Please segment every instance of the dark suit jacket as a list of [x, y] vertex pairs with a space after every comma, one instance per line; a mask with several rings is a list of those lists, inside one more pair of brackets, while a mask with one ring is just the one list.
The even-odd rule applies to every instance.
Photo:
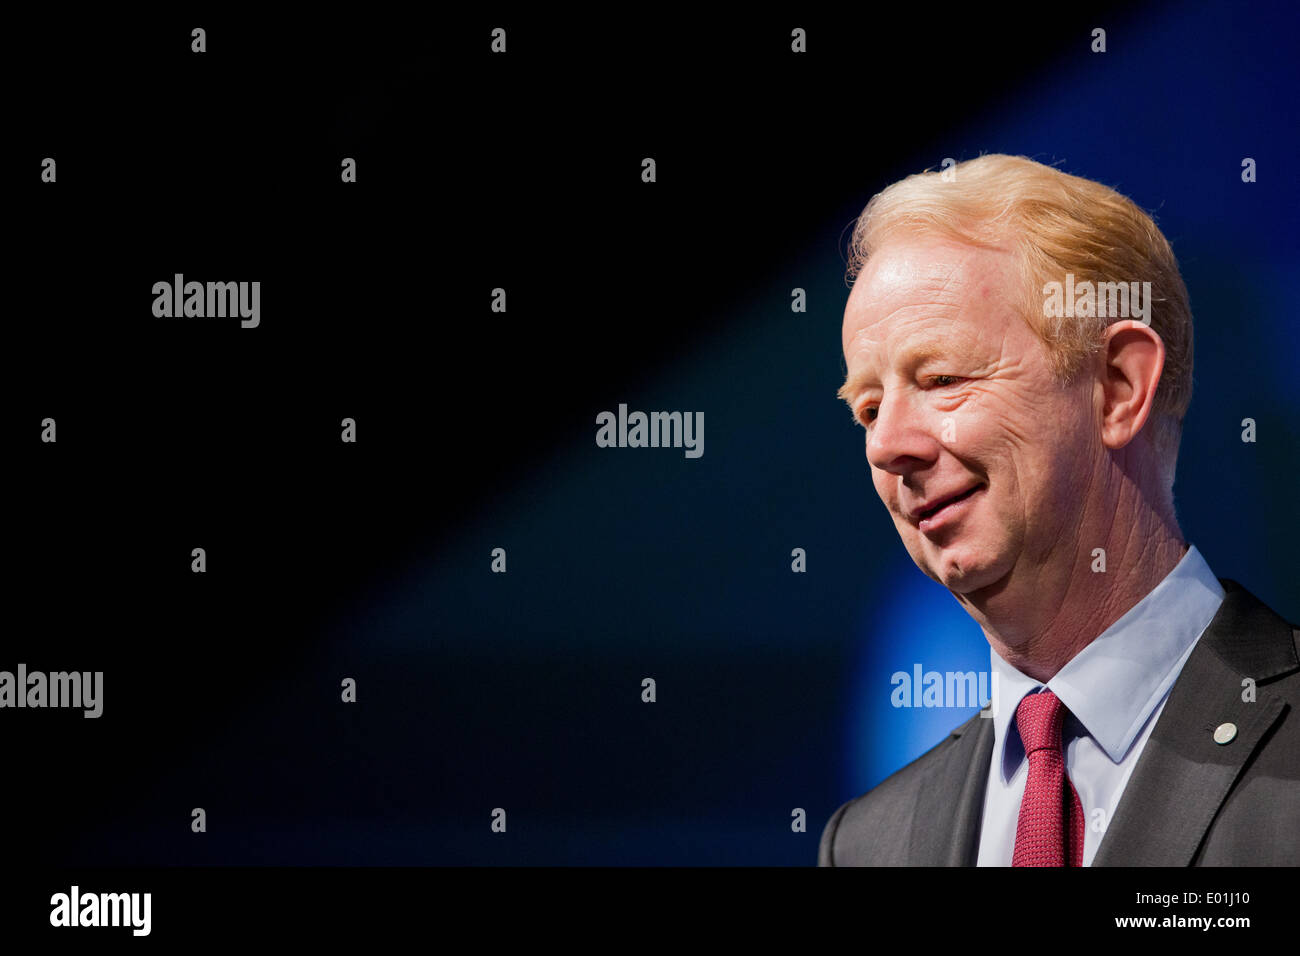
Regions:
[[[1300, 865], [1300, 632], [1234, 581], [1221, 579], [1226, 599], [1184, 664], [1128, 782], [1094, 860], [1094, 866], [1229, 866]], [[951, 733], [947, 739], [861, 796], [841, 806], [825, 826], [819, 848], [819, 866], [879, 865], [972, 866], [976, 864], [985, 791], [994, 740], [993, 721], [976, 715]], [[1236, 737], [1223, 746], [1214, 742], [1214, 730], [1226, 721], [1237, 725]], [[1245, 678], [1255, 680], [1255, 701], [1243, 701]]]

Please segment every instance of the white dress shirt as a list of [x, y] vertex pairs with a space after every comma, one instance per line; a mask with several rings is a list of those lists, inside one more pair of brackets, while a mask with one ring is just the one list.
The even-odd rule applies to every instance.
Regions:
[[[1062, 732], [1066, 771], [1082, 803], [1085, 827], [1083, 866], [1090, 866], [1134, 768], [1182, 666], [1224, 599], [1224, 590], [1197, 549], [1192, 545], [1174, 569], [1146, 596], [1067, 663], [1046, 685], [1069, 710]], [[977, 866], [1011, 866], [1020, 806], [1027, 782], [1028, 764], [1014, 717], [1020, 699], [1045, 685], [1015, 669], [990, 648], [991, 673], [996, 674], [996, 709], [993, 717], [995, 738], [987, 784], [978, 851]]]

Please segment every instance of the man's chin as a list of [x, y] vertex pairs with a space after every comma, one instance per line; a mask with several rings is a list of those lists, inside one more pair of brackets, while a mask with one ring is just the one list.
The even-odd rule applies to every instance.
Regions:
[[946, 550], [921, 567], [928, 575], [955, 594], [967, 595], [994, 585], [1006, 575], [990, 558]]

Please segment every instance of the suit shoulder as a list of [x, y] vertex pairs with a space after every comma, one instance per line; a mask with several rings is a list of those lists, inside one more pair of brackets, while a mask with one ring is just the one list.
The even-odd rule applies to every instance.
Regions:
[[819, 846], [818, 865], [835, 866], [834, 849], [837, 833], [842, 829], [886, 835], [904, 842], [910, 830], [911, 817], [921, 785], [934, 763], [941, 762], [964, 733], [972, 732], [976, 721], [982, 719], [977, 714], [930, 749], [887, 777], [869, 791], [845, 802], [833, 813], [824, 828]]
[[1293, 694], [1300, 681], [1300, 628], [1279, 614], [1234, 580], [1220, 578], [1225, 594], [1224, 602], [1202, 638], [1216, 656], [1231, 668], [1265, 683], [1276, 683], [1280, 692]]

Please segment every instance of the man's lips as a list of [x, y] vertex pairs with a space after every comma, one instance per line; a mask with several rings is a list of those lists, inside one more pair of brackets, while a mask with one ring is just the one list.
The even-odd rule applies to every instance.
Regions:
[[933, 518], [943, 509], [967, 498], [976, 491], [984, 486], [978, 483], [963, 490], [939, 496], [914, 508], [909, 512], [909, 516], [915, 524]]

